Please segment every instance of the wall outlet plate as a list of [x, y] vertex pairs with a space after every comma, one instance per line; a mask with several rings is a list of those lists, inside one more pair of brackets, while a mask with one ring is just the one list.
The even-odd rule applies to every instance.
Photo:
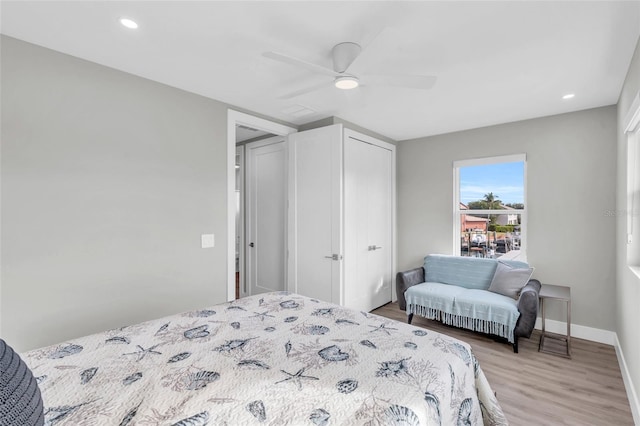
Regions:
[[204, 248], [213, 248], [215, 245], [215, 238], [214, 234], [202, 234], [201, 237], [201, 247]]

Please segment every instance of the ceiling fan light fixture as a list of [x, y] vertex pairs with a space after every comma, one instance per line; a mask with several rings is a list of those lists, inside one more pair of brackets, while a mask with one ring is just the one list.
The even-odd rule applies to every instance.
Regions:
[[137, 29], [138, 27], [138, 23], [133, 20], [127, 17], [121, 17], [119, 20], [120, 24], [129, 29]]
[[357, 77], [353, 76], [341, 76], [336, 78], [334, 81], [335, 87], [339, 89], [346, 90], [353, 89], [359, 86], [359, 81]]

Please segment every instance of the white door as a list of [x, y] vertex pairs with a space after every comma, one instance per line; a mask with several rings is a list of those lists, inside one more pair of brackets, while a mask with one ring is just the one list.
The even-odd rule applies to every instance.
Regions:
[[246, 162], [246, 236], [245, 242], [246, 262], [246, 272], [250, 294], [255, 294], [273, 291], [280, 291], [286, 289], [286, 234], [287, 172], [287, 152], [283, 137], [278, 136], [273, 138], [247, 144], [245, 148]]
[[344, 154], [345, 181], [344, 185], [345, 221], [345, 306], [364, 311], [369, 311], [392, 301], [393, 224], [393, 186], [394, 182], [393, 151], [388, 148], [372, 144], [371, 139], [345, 131]]
[[342, 259], [342, 125], [334, 125], [289, 135], [290, 184], [289, 189], [289, 290], [309, 297], [340, 304], [341, 300]]

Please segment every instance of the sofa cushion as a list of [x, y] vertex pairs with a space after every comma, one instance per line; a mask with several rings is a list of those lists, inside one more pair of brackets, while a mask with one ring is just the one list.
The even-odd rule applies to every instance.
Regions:
[[517, 300], [521, 290], [528, 282], [533, 272], [533, 268], [527, 267], [513, 267], [502, 262], [498, 262], [494, 276], [488, 290]]
[[489, 287], [493, 278], [497, 263], [496, 259], [490, 259], [470, 257], [465, 257], [445, 255], [432, 255], [425, 256], [424, 268], [425, 270], [425, 282], [431, 282], [447, 284], [459, 286], [470, 289], [478, 289], [487, 290]]
[[416, 311], [411, 310], [417, 307], [423, 307], [429, 310], [435, 310], [445, 312], [451, 312], [457, 295], [461, 294], [466, 290], [462, 287], [434, 282], [427, 282], [410, 287], [405, 293], [408, 313], [415, 313], [433, 319], [433, 317], [423, 315], [424, 312]]
[[517, 301], [512, 298], [499, 294], [483, 290], [468, 289], [457, 295], [455, 301], [452, 313], [459, 317], [464, 317], [479, 320], [478, 324], [481, 328], [475, 327], [472, 329], [508, 338], [512, 343], [513, 339], [513, 331], [520, 315], [517, 306]]

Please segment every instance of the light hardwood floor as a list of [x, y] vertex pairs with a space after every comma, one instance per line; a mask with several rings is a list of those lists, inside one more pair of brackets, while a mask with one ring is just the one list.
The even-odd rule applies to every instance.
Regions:
[[[453, 336], [470, 344], [511, 425], [604, 425], [609, 426], [634, 425], [615, 351], [613, 346], [572, 338], [572, 359], [538, 352], [539, 331], [535, 330], [531, 339], [519, 339], [519, 354], [513, 353], [512, 346], [482, 334], [447, 326], [437, 322], [414, 316], [413, 325]], [[397, 303], [390, 303], [371, 312], [391, 319], [406, 322], [406, 314], [398, 308]]]

